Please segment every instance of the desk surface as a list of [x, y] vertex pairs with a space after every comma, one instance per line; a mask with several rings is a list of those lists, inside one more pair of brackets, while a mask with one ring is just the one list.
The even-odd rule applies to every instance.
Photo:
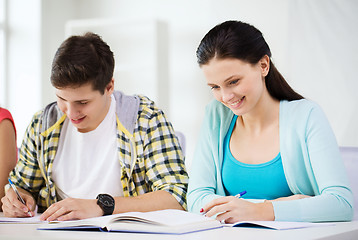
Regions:
[[263, 239], [267, 240], [272, 239], [288, 239], [292, 240], [313, 239], [338, 239], [342, 240], [347, 239], [358, 239], [358, 221], [352, 222], [341, 222], [331, 226], [314, 227], [308, 228], [289, 230], [276, 230], [257, 228], [245, 228], [241, 227], [231, 228], [228, 227], [199, 232], [180, 235], [154, 234], [115, 233], [96, 232], [76, 231], [37, 230], [38, 224], [18, 224], [0, 223], [0, 239], [18, 239], [35, 240], [50, 239], [59, 240], [64, 239], [68, 240], [83, 239], [89, 240], [94, 239], [114, 239], [118, 240], [123, 239], [129, 239], [129, 238], [138, 240], [142, 239], [149, 240], [166, 240], [175, 239], [182, 240], [201, 239], [205, 240], [230, 239], [238, 239], [238, 235], [242, 239], [248, 240], [251, 239]]

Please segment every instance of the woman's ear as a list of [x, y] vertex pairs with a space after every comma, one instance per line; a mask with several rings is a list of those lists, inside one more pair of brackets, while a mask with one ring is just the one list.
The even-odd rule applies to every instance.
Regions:
[[260, 66], [262, 71], [262, 76], [265, 77], [266, 77], [269, 71], [270, 67], [270, 58], [266, 55], [262, 57], [259, 61]]

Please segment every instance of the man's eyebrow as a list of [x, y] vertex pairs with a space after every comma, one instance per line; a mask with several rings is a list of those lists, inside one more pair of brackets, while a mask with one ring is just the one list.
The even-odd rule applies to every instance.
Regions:
[[[80, 100], [76, 100], [73, 102], [86, 102], [90, 100], [88, 99], [84, 99]], [[67, 100], [56, 94], [56, 96], [62, 100], [67, 101]]]
[[56, 96], [62, 100], [68, 101], [67, 100], [56, 94]]

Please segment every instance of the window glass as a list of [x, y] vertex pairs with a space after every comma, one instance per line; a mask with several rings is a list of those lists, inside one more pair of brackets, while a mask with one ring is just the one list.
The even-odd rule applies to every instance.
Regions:
[[1, 23], [0, 25], [2, 25], [2, 24], [4, 20], [5, 12], [5, 0], [0, 0], [0, 23]]
[[5, 8], [5, 0], [0, 0], [0, 106], [4, 104], [5, 100], [5, 93], [6, 95], [5, 88], [6, 90], [5, 85], [4, 79], [5, 77], [4, 73], [5, 71], [5, 64], [4, 60], [5, 58], [5, 50], [4, 52], [5, 46], [5, 37], [4, 28]]

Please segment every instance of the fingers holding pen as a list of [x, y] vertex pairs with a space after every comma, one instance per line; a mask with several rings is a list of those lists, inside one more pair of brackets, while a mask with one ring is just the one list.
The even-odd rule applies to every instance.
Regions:
[[[15, 203], [12, 201], [6, 196], [5, 196], [1, 199], [2, 203], [2, 209], [5, 217], [25, 217], [25, 211], [19, 207], [16, 207]], [[23, 206], [23, 205], [21, 202], [20, 204]], [[27, 213], [27, 210], [26, 211]]]
[[207, 204], [201, 209], [201, 213], [206, 213], [204, 214], [208, 217], [211, 217], [217, 214], [228, 211], [230, 208], [230, 207], [229, 203], [235, 199], [235, 197], [231, 196], [227, 196], [229, 197], [224, 197], [218, 198], [213, 200]]
[[18, 199], [17, 204], [20, 204], [21, 207], [27, 217], [30, 217], [35, 216], [34, 209], [35, 211], [36, 205], [35, 201], [34, 199], [30, 193], [24, 190], [19, 188], [18, 191], [18, 193], [20, 197], [20, 200], [18, 196], [17, 201]]
[[203, 214], [205, 211], [207, 217], [211, 217], [215, 216], [216, 220], [227, 223], [232, 223], [243, 220], [251, 220], [256, 219], [258, 210], [258, 205], [245, 200], [237, 197], [231, 196], [226, 197], [222, 197], [214, 200], [205, 205], [202, 210]]
[[2, 208], [5, 216], [8, 217], [27, 217], [32, 216], [34, 215], [33, 211], [35, 208], [35, 204], [34, 200], [30, 194], [25, 194], [27, 193], [23, 190], [19, 190], [19, 194], [24, 201], [25, 204], [22, 203], [13, 189], [9, 189], [1, 200], [3, 204]]
[[[209, 217], [218, 213], [228, 211], [228, 208], [236, 207], [233, 204], [233, 202], [237, 199], [241, 197], [247, 193], [247, 191], [242, 191], [235, 195], [236, 196], [223, 197], [215, 199], [206, 205], [200, 211], [202, 214], [208, 212], [206, 211], [210, 211], [215, 214], [213, 214], [209, 213], [209, 215], [205, 214]], [[217, 208], [213, 211], [211, 209], [213, 208]], [[223, 206], [217, 207], [219, 206], [217, 205], [225, 205]]]

